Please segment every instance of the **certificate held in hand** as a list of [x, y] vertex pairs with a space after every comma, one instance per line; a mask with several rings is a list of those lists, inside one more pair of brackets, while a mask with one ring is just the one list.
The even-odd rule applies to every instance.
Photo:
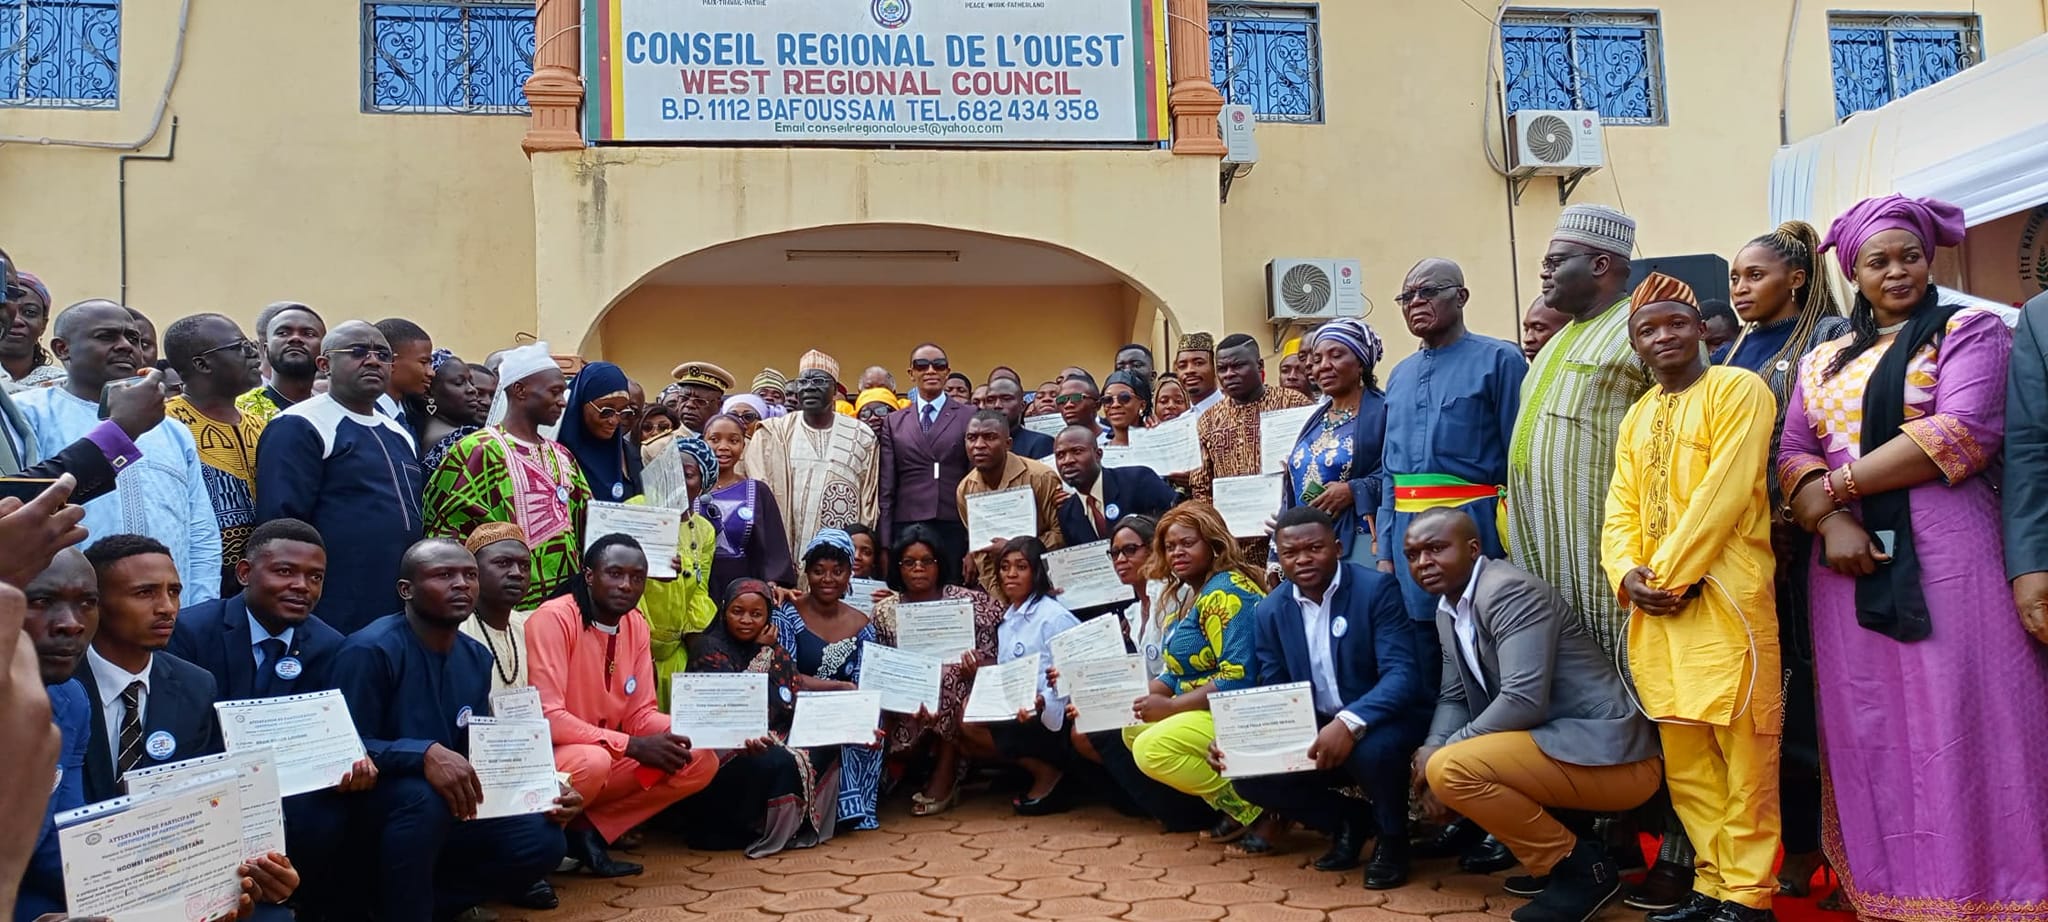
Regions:
[[585, 551], [598, 539], [613, 533], [624, 534], [635, 539], [641, 546], [647, 559], [649, 578], [672, 579], [679, 576], [672, 565], [677, 554], [682, 513], [678, 510], [652, 506], [594, 501], [587, 506], [584, 534]]
[[1219, 478], [1212, 482], [1213, 505], [1235, 538], [1259, 538], [1266, 536], [1266, 523], [1280, 511], [1285, 476], [1282, 472]]
[[484, 819], [544, 812], [552, 808], [560, 789], [556, 776], [550, 727], [543, 721], [471, 717], [468, 727], [469, 760], [484, 793], [474, 818]]
[[1006, 489], [972, 494], [966, 497], [965, 515], [970, 552], [987, 548], [996, 541], [1037, 534], [1037, 499], [1029, 484]]
[[1318, 733], [1311, 683], [1294, 683], [1211, 693], [1207, 701], [1215, 721], [1217, 746], [1223, 755], [1225, 778], [1233, 778], [1314, 770], [1315, 764], [1308, 754]]
[[873, 745], [876, 741], [875, 733], [880, 721], [882, 693], [874, 690], [847, 691], [802, 691], [798, 695], [787, 745], [798, 748], [837, 745]]
[[730, 750], [743, 748], [746, 742], [768, 736], [767, 674], [754, 672], [734, 673], [683, 672], [672, 674], [671, 713], [671, 733], [690, 739], [693, 749]]
[[938, 709], [943, 664], [941, 660], [912, 651], [898, 649], [875, 643], [863, 643], [859, 685], [860, 689], [880, 692], [882, 709], [893, 713], [916, 714], [920, 708], [936, 713]]
[[1059, 592], [1059, 602], [1071, 611], [1124, 603], [1135, 600], [1135, 591], [1118, 577], [1108, 553], [1109, 541], [1104, 540], [1047, 552], [1044, 559], [1050, 580]]
[[1047, 643], [1052, 656], [1052, 665], [1063, 673], [1084, 661], [1120, 657], [1127, 653], [1122, 631], [1116, 619], [1101, 616], [1054, 635]]
[[226, 747], [231, 753], [250, 748], [269, 748], [276, 758], [281, 794], [287, 797], [336, 786], [366, 752], [340, 692], [332, 689], [319, 692], [271, 698], [218, 702], [214, 704]]
[[1043, 664], [1043, 654], [1034, 653], [1005, 663], [980, 667], [974, 676], [973, 683], [962, 717], [963, 721], [984, 723], [1014, 721], [1019, 712], [1034, 710]]
[[964, 598], [898, 604], [896, 625], [897, 649], [923, 654], [946, 663], [956, 662], [975, 647], [974, 613], [971, 600]]
[[1269, 411], [1260, 414], [1260, 473], [1273, 473], [1287, 470], [1288, 461], [1301, 431], [1309, 419], [1320, 407], [1313, 405]]
[[1131, 654], [1106, 659], [1094, 659], [1060, 667], [1059, 688], [1076, 708], [1075, 729], [1084, 734], [1129, 726], [1142, 722], [1134, 715], [1134, 704], [1150, 692], [1142, 656]]
[[146, 795], [116, 798], [58, 814], [56, 820], [68, 909], [73, 917], [104, 917], [123, 921], [168, 919], [197, 922], [232, 916], [241, 895], [239, 868], [244, 859], [243, 824], [237, 772], [227, 770], [195, 776], [188, 784]]

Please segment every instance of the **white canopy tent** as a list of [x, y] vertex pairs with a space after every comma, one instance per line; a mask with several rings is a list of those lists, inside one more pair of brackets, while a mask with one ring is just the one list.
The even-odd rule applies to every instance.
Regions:
[[2044, 35], [1880, 108], [1856, 114], [1842, 124], [1780, 150], [1773, 159], [1770, 200], [1773, 221], [1802, 219], [1824, 229], [1836, 215], [1862, 198], [1895, 192], [1950, 201], [1965, 209], [1967, 223], [1974, 226], [2048, 202], [2048, 35]]

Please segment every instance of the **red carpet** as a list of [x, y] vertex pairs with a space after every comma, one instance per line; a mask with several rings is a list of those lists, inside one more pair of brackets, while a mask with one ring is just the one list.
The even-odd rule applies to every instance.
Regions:
[[[1825, 877], [1825, 871], [1817, 871], [1813, 882], [1811, 896], [1804, 898], [1796, 898], [1780, 895], [1774, 901], [1774, 910], [1780, 922], [1847, 922], [1855, 918], [1852, 912], [1826, 912], [1818, 908], [1818, 902], [1828, 897], [1838, 887], [1833, 881]], [[1647, 862], [1655, 862], [1660, 839], [1646, 835], [1641, 839]]]

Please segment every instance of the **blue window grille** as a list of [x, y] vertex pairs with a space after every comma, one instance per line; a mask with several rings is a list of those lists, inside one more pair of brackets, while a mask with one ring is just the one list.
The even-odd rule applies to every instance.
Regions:
[[1319, 25], [1315, 6], [1293, 4], [1219, 3], [1210, 5], [1209, 39], [1213, 81], [1227, 102], [1250, 105], [1259, 121], [1312, 122], [1323, 121]]
[[1832, 14], [1828, 25], [1837, 117], [1842, 120], [1857, 112], [1878, 108], [1898, 98], [1947, 78], [1982, 59], [1982, 37], [1976, 16], [1941, 16]]
[[417, 0], [405, 4], [365, 0], [363, 7], [362, 109], [368, 113], [523, 114], [529, 111], [522, 85], [532, 73], [536, 31], [534, 3], [497, 0]]
[[112, 109], [118, 107], [121, 18], [119, 0], [0, 0], [0, 106], [23, 107]]
[[1666, 123], [1660, 25], [1656, 12], [1511, 10], [1502, 21], [1502, 58], [1506, 92], [1506, 108], [1510, 113], [1525, 109], [1597, 110], [1606, 125], [1661, 125]]

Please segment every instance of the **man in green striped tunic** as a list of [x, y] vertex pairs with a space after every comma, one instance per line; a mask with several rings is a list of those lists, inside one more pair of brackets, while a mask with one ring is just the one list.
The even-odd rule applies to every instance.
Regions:
[[1612, 654], [1624, 633], [1625, 620], [1599, 564], [1604, 503], [1615, 462], [1615, 448], [1623, 415], [1652, 384], [1649, 375], [1630, 345], [1625, 325], [1629, 312], [1627, 289], [1636, 222], [1620, 211], [1601, 205], [1572, 205], [1563, 211], [1542, 263], [1542, 285], [1546, 305], [1572, 318], [1536, 356], [1522, 386], [1522, 403], [1510, 449], [1508, 485], [1509, 551], [1514, 563], [1557, 587], [1605, 652]]

